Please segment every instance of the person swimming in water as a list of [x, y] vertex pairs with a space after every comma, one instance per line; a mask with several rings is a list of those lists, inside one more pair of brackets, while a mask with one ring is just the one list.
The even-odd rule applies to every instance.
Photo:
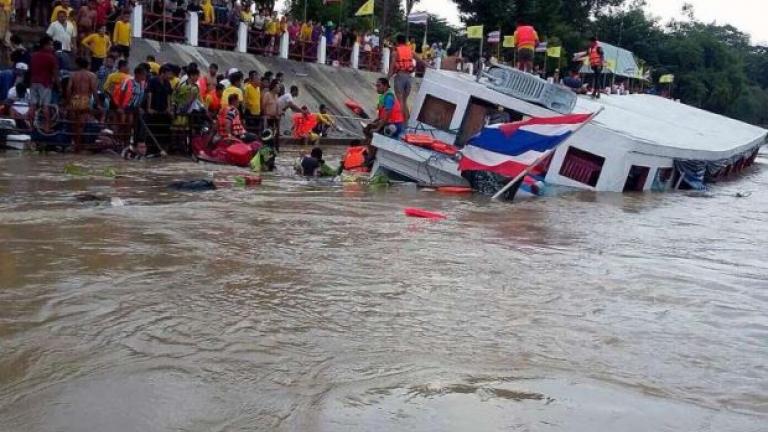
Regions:
[[338, 170], [331, 167], [324, 161], [322, 149], [318, 147], [314, 147], [311, 151], [309, 155], [304, 155], [297, 160], [295, 166], [296, 174], [307, 177], [331, 177], [336, 176]]

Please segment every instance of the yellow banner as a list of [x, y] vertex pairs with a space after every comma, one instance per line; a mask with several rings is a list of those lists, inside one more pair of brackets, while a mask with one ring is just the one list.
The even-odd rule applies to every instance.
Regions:
[[467, 27], [467, 38], [470, 39], [483, 39], [484, 28], [481, 24], [480, 26], [473, 26]]
[[374, 0], [369, 0], [359, 8], [355, 15], [356, 16], [362, 16], [373, 15], [374, 11], [374, 4], [375, 6]]
[[506, 48], [514, 48], [515, 46], [515, 37], [516, 36], [513, 35], [509, 36], [504, 36], [503, 41], [503, 47]]
[[666, 75], [662, 75], [659, 80], [659, 83], [664, 84], [670, 84], [674, 82], [674, 80], [675, 76], [672, 74], [668, 74]]
[[609, 60], [605, 60], [605, 68], [609, 69], [612, 72], [616, 72], [616, 60], [614, 59], [607, 59]]
[[560, 58], [562, 53], [562, 47], [549, 47], [547, 50], [547, 54], [549, 57]]

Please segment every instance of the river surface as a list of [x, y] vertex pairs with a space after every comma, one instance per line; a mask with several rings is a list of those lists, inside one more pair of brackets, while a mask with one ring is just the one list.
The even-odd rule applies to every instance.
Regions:
[[[486, 198], [443, 195], [406, 186], [371, 190], [359, 185], [309, 182], [292, 177], [287, 166], [252, 189], [227, 188], [201, 193], [170, 192], [165, 186], [173, 180], [229, 176], [234, 169], [195, 164], [182, 159], [129, 163], [100, 156], [24, 155], [0, 152], [0, 431], [261, 431], [767, 431], [768, 422], [768, 156], [740, 179], [715, 185], [709, 194], [571, 194], [510, 204], [491, 203]], [[449, 217], [441, 222], [407, 219], [402, 209], [412, 206], [442, 211]], [[113, 166], [118, 178], [65, 175], [64, 166], [74, 161], [96, 172]], [[82, 199], [82, 193], [122, 199], [124, 206]]]

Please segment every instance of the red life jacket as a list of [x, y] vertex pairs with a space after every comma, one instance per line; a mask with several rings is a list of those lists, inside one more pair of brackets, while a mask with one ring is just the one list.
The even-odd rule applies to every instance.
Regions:
[[535, 48], [536, 42], [536, 33], [534, 27], [530, 26], [521, 26], [516, 29], [516, 38], [515, 42], [517, 48]]
[[395, 64], [395, 72], [411, 73], [415, 70], [413, 63], [413, 52], [409, 46], [404, 44], [396, 47], [397, 56], [397, 60]]
[[599, 44], [595, 44], [589, 48], [588, 52], [590, 65], [596, 67], [603, 67], [603, 59], [600, 53], [600, 49]]
[[401, 104], [394, 92], [390, 89], [381, 97], [381, 101], [378, 107], [378, 119], [385, 119], [386, 114], [383, 102], [387, 95], [392, 95], [394, 102], [394, 104], [388, 119], [386, 119], [387, 123], [396, 124], [405, 122], [405, 118], [403, 113]]

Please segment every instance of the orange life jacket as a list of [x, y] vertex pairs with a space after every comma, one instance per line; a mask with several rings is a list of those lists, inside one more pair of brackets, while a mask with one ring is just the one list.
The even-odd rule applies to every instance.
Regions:
[[603, 66], [603, 61], [602, 57], [600, 53], [600, 49], [599, 44], [595, 44], [595, 45], [590, 47], [588, 51], [590, 66], [601, 67]]
[[393, 91], [390, 89], [389, 91], [380, 97], [380, 102], [378, 108], [378, 119], [385, 119], [385, 110], [383, 102], [387, 95], [391, 94], [394, 100], [394, 104], [388, 119], [386, 119], [387, 123], [396, 124], [405, 122], [405, 119], [400, 102]]
[[344, 158], [343, 163], [345, 170], [357, 172], [367, 172], [370, 170], [368, 168], [364, 167], [365, 163], [365, 158], [366, 146], [356, 146], [348, 148], [346, 154]]
[[200, 96], [203, 101], [206, 97], [208, 92], [208, 83], [206, 78], [201, 76], [198, 80], [197, 84], [199, 89]]
[[308, 136], [313, 130], [316, 126], [318, 122], [317, 115], [313, 113], [309, 114], [306, 118], [302, 113], [298, 113], [293, 115], [293, 133], [294, 137], [298, 138], [302, 138]]
[[535, 48], [536, 42], [536, 33], [534, 27], [530, 26], [521, 26], [516, 29], [516, 38], [515, 42], [517, 48]]
[[409, 46], [404, 44], [396, 47], [397, 59], [395, 66], [395, 72], [400, 72], [411, 73], [414, 71], [413, 58], [413, 52]]
[[211, 101], [209, 107], [208, 106], [209, 111], [218, 112], [220, 111], [221, 107], [221, 102], [220, 97], [217, 93], [216, 91], [209, 93], [210, 98], [211, 96]]

